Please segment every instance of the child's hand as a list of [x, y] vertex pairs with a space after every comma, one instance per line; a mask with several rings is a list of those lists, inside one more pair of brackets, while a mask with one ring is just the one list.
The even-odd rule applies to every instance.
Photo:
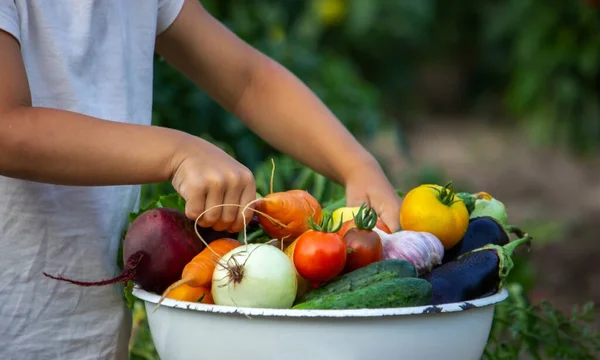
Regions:
[[402, 201], [379, 166], [373, 166], [368, 169], [361, 167], [346, 177], [346, 206], [359, 206], [365, 202], [372, 207], [384, 223], [389, 227], [392, 232], [398, 231], [400, 227], [399, 215]]
[[[195, 144], [187, 144], [173, 162], [172, 183], [177, 192], [186, 200], [186, 215], [194, 220], [206, 210], [216, 205], [229, 204], [234, 204], [239, 206], [219, 206], [207, 212], [199, 219], [198, 224], [203, 227], [211, 227], [218, 231], [227, 230], [231, 232], [237, 232], [242, 231], [245, 225], [241, 213], [242, 208], [252, 201], [256, 199], [256, 188], [253, 175], [250, 170], [217, 147], [198, 138]], [[251, 219], [252, 213], [250, 209], [245, 212], [247, 222]]]

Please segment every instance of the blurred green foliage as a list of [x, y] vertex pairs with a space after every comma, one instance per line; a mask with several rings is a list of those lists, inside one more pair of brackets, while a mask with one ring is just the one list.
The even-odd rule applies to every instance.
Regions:
[[591, 6], [598, 1], [559, 1], [511, 0], [499, 5], [489, 6], [488, 25], [483, 39], [487, 48], [505, 49], [505, 57], [500, 57], [502, 73], [509, 76], [505, 94], [508, 109], [521, 118], [536, 141], [565, 146], [579, 153], [586, 153], [597, 150], [600, 138], [600, 36], [600, 18], [598, 9]]
[[[577, 151], [595, 151], [600, 138], [600, 15], [592, 0], [559, 1], [525, 0], [487, 0], [476, 2], [461, 0], [371, 0], [202, 0], [203, 5], [217, 18], [247, 42], [286, 66], [312, 89], [353, 133], [362, 139], [368, 139], [382, 129], [399, 131], [415, 118], [410, 114], [426, 111], [468, 111], [482, 107], [500, 102], [500, 112], [521, 120], [536, 140], [552, 144], [564, 144]], [[154, 123], [183, 130], [219, 142], [251, 169], [277, 152], [247, 129], [239, 120], [227, 112], [157, 56], [155, 84]]]
[[531, 304], [521, 284], [508, 282], [505, 287], [509, 293], [509, 298], [496, 306], [492, 328], [482, 360], [504, 360], [527, 359], [552, 360], [562, 359], [581, 360], [596, 360], [600, 354], [600, 332], [594, 328], [594, 305], [591, 301], [581, 306], [572, 306], [570, 311], [559, 310], [546, 300]]

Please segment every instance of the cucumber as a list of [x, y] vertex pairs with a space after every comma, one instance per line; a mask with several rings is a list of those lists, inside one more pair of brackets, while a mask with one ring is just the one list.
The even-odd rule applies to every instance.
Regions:
[[432, 285], [427, 281], [423, 279], [412, 277], [406, 277], [402, 278], [393, 278], [380, 281], [353, 291], [322, 296], [298, 304], [292, 307], [292, 309], [362, 309], [385, 308], [407, 307], [427, 305], [431, 301], [432, 295]]
[[318, 297], [356, 290], [371, 284], [387, 279], [395, 277], [399, 278], [408, 277], [417, 277], [417, 270], [410, 262], [399, 259], [389, 259], [373, 263], [340, 276], [318, 288], [307, 293], [302, 297], [297, 300], [297, 302], [303, 302]]

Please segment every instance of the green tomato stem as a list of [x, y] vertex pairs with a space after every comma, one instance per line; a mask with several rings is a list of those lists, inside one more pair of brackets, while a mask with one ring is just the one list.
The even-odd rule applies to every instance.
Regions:
[[324, 212], [322, 218], [322, 220], [320, 224], [315, 223], [311, 216], [307, 219], [309, 228], [315, 231], [329, 233], [335, 233], [340, 230], [343, 220], [342, 218], [337, 225], [332, 225], [333, 218], [332, 217], [332, 213]]
[[438, 198], [442, 204], [443, 204], [449, 207], [455, 203], [459, 201], [461, 201], [461, 199], [456, 196], [453, 190], [452, 183], [452, 181], [449, 181], [446, 185], [439, 189], [435, 187], [430, 187], [435, 190], [436, 190], [438, 194]]
[[377, 222], [378, 218], [376, 212], [365, 203], [363, 203], [354, 217], [354, 222], [357, 229], [362, 230], [372, 230], [375, 226]]

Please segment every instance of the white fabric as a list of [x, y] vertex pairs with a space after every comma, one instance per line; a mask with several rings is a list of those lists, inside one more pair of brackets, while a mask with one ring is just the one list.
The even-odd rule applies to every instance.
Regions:
[[[139, 195], [139, 186], [101, 187], [71, 187], [42, 184], [0, 177], [0, 359], [15, 360], [100, 360], [127, 359], [131, 317], [117, 286], [95, 287], [81, 287], [43, 277], [42, 271], [94, 282], [117, 274], [116, 255], [120, 234], [126, 224], [127, 214], [135, 208]], [[69, 110], [105, 119], [142, 124], [151, 124], [153, 54], [155, 36], [167, 28], [179, 13], [184, 0], [0, 0], [0, 29], [12, 34], [20, 43], [32, 94], [33, 105]]]

